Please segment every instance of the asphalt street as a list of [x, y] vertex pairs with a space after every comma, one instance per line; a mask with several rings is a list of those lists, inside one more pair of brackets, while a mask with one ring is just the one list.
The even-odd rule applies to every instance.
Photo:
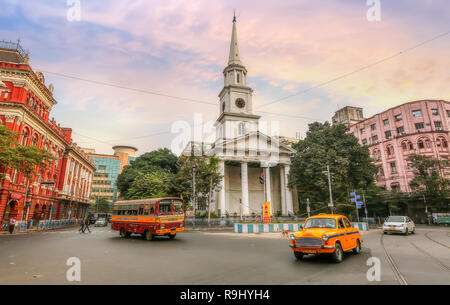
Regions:
[[[362, 233], [364, 242], [362, 252], [358, 255], [346, 253], [344, 262], [338, 264], [332, 263], [327, 256], [310, 256], [301, 261], [296, 261], [289, 246], [289, 240], [279, 233], [241, 234], [226, 231], [212, 232], [194, 231], [179, 233], [174, 240], [163, 238], [153, 241], [146, 241], [136, 234], [129, 238], [121, 238], [118, 233], [107, 228], [91, 228], [93, 233], [81, 234], [75, 228], [26, 234], [0, 235], [0, 284], [245, 284], [352, 284], [365, 285], [394, 284], [450, 284], [450, 228], [438, 227], [424, 227], [416, 229], [416, 234], [407, 236], [399, 235], [383, 235], [379, 229]], [[70, 267], [65, 264], [70, 257], [79, 258], [81, 265], [81, 282], [71, 282], [66, 279], [66, 274]], [[366, 274], [371, 267], [366, 264], [370, 257], [380, 258], [381, 281], [368, 281]]]

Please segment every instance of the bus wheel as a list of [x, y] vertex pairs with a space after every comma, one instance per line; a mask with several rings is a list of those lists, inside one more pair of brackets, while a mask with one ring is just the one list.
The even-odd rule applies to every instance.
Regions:
[[127, 236], [127, 233], [124, 228], [121, 228], [120, 231], [120, 236], [124, 238], [128, 237]]
[[170, 234], [169, 237], [169, 239], [174, 239], [176, 236], [176, 234], [172, 234], [174, 235]]
[[144, 234], [145, 236], [145, 238], [147, 241], [154, 240], [154, 235], [152, 234], [151, 233], [148, 229]]

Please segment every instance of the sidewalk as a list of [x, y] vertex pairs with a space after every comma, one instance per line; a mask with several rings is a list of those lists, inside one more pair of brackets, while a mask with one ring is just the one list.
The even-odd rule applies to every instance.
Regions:
[[51, 228], [39, 229], [35, 228], [31, 228], [25, 231], [22, 231], [14, 230], [13, 234], [10, 234], [9, 231], [0, 231], [0, 235], [21, 235], [39, 232], [50, 231], [63, 229], [72, 228], [78, 227], [80, 225], [74, 225], [72, 226], [66, 226]]

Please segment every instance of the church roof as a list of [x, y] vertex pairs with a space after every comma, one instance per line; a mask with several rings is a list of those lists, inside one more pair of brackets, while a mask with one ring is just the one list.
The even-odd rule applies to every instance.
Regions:
[[242, 65], [242, 62], [241, 62], [239, 49], [237, 36], [236, 21], [236, 17], [234, 17], [233, 22], [232, 38], [231, 41], [229, 59], [228, 65]]

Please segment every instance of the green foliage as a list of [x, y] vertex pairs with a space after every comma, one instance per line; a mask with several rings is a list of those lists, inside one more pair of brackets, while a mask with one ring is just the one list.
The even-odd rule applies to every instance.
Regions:
[[306, 199], [309, 198], [314, 210], [319, 210], [326, 213], [329, 200], [328, 178], [324, 172], [329, 164], [332, 177], [333, 200], [338, 211], [352, 214], [349, 199], [349, 194], [352, 190], [365, 189], [373, 184], [377, 168], [371, 161], [368, 148], [360, 145], [356, 137], [346, 133], [348, 129], [343, 125], [331, 125], [327, 122], [323, 124], [316, 122], [309, 125], [309, 130], [305, 139], [298, 142], [294, 147], [297, 151], [292, 160], [289, 186], [298, 189], [301, 212], [306, 212]]
[[192, 186], [193, 180], [193, 168], [195, 165], [195, 177], [196, 195], [199, 201], [208, 202], [209, 194], [210, 191], [218, 191], [219, 189], [220, 182], [223, 178], [219, 172], [218, 159], [214, 157], [206, 158], [208, 157], [197, 157], [193, 156], [191, 157], [181, 156], [178, 163], [179, 169], [173, 180], [173, 186], [176, 193], [185, 199], [185, 202], [190, 202], [192, 198], [192, 194], [193, 190]]
[[159, 149], [142, 155], [137, 158], [124, 168], [122, 172], [118, 177], [117, 182], [117, 186], [123, 198], [128, 199], [128, 190], [131, 186], [137, 177], [141, 177], [142, 175], [162, 171], [171, 174], [175, 174], [177, 171], [177, 163], [178, 159], [169, 149], [163, 148], [165, 149]]
[[450, 162], [446, 159], [440, 160], [426, 156], [414, 154], [407, 159], [411, 162], [411, 167], [413, 168], [415, 177], [410, 183], [413, 193], [416, 197], [423, 198], [427, 202], [427, 206], [431, 207], [436, 212], [448, 212], [450, 201], [450, 179], [445, 177], [445, 172], [449, 170], [450, 166]]
[[3, 172], [13, 168], [24, 174], [28, 180], [37, 174], [36, 170], [39, 166], [41, 170], [46, 168], [49, 161], [54, 158], [47, 152], [34, 146], [24, 146], [17, 142], [18, 134], [10, 130], [5, 126], [0, 124], [0, 166]]
[[127, 199], [135, 199], [152, 198], [165, 197], [170, 196], [171, 188], [171, 183], [173, 174], [166, 172], [163, 170], [158, 170], [153, 172], [144, 174], [140, 173], [134, 180], [131, 184], [127, 191]]

